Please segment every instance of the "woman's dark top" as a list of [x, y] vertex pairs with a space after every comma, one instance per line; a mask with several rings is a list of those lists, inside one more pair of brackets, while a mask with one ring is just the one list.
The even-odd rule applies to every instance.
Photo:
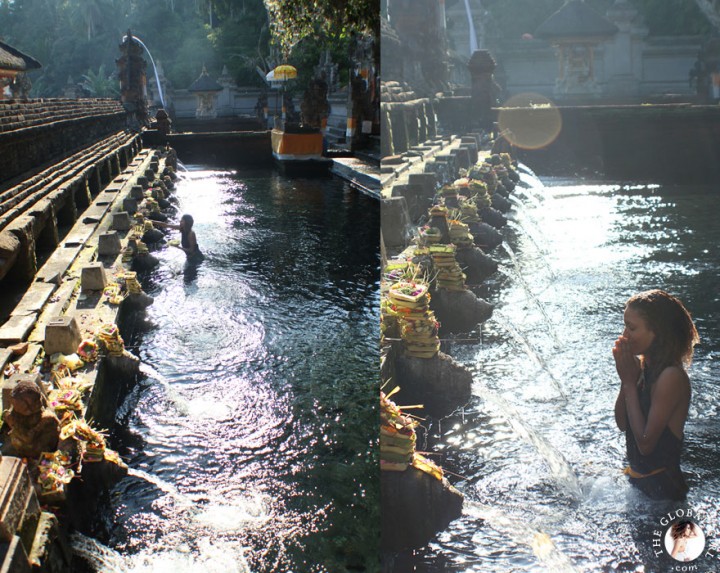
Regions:
[[[200, 250], [196, 240], [194, 251], [190, 252], [186, 252], [187, 257], [188, 261], [197, 262], [204, 260], [204, 256]], [[181, 246], [186, 249], [190, 248], [189, 234], [191, 230], [186, 231], [181, 231]]]
[[[640, 478], [630, 477], [630, 482], [642, 490], [645, 494], [654, 499], [664, 499], [681, 500], [685, 499], [688, 488], [680, 468], [680, 459], [682, 451], [682, 440], [676, 437], [668, 427], [664, 429], [653, 451], [648, 455], [641, 454], [628, 420], [625, 434], [628, 461], [633, 471], [639, 474], [650, 474], [664, 467], [664, 469], [655, 474]], [[653, 381], [648, 382], [643, 371], [643, 381], [638, 389], [640, 406], [646, 420], [649, 413], [651, 399], [650, 397]]]

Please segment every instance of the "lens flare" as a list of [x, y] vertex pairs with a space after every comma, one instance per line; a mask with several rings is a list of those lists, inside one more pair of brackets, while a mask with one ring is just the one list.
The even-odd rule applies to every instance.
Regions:
[[556, 139], [562, 128], [562, 118], [559, 110], [550, 100], [540, 94], [530, 93], [523, 93], [510, 97], [500, 109], [498, 115], [498, 125], [504, 138], [514, 146], [524, 149], [540, 149], [549, 145]]

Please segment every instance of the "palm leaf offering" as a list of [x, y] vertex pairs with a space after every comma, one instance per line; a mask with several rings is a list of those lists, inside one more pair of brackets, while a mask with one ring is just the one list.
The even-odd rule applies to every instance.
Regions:
[[381, 471], [389, 471], [402, 472], [411, 466], [432, 476], [439, 480], [443, 480], [443, 470], [433, 462], [416, 451], [416, 435], [415, 428], [419, 423], [408, 415], [389, 398], [393, 392], [387, 395], [381, 392], [380, 399], [381, 403], [380, 452], [380, 463]]

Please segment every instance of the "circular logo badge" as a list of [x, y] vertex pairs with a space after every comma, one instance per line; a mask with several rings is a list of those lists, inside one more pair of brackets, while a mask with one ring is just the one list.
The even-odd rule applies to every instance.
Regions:
[[695, 521], [686, 518], [677, 520], [669, 526], [664, 535], [664, 543], [665, 549], [668, 555], [675, 560], [681, 562], [689, 562], [693, 561], [703, 554], [705, 546], [705, 536], [703, 531]]

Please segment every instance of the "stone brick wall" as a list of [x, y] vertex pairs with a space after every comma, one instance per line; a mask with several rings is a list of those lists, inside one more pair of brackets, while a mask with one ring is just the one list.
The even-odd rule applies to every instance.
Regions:
[[54, 99], [40, 99], [22, 102], [11, 100], [0, 101], [0, 184], [67, 155], [125, 127], [125, 113], [119, 101], [104, 99], [84, 99], [76, 100]]

